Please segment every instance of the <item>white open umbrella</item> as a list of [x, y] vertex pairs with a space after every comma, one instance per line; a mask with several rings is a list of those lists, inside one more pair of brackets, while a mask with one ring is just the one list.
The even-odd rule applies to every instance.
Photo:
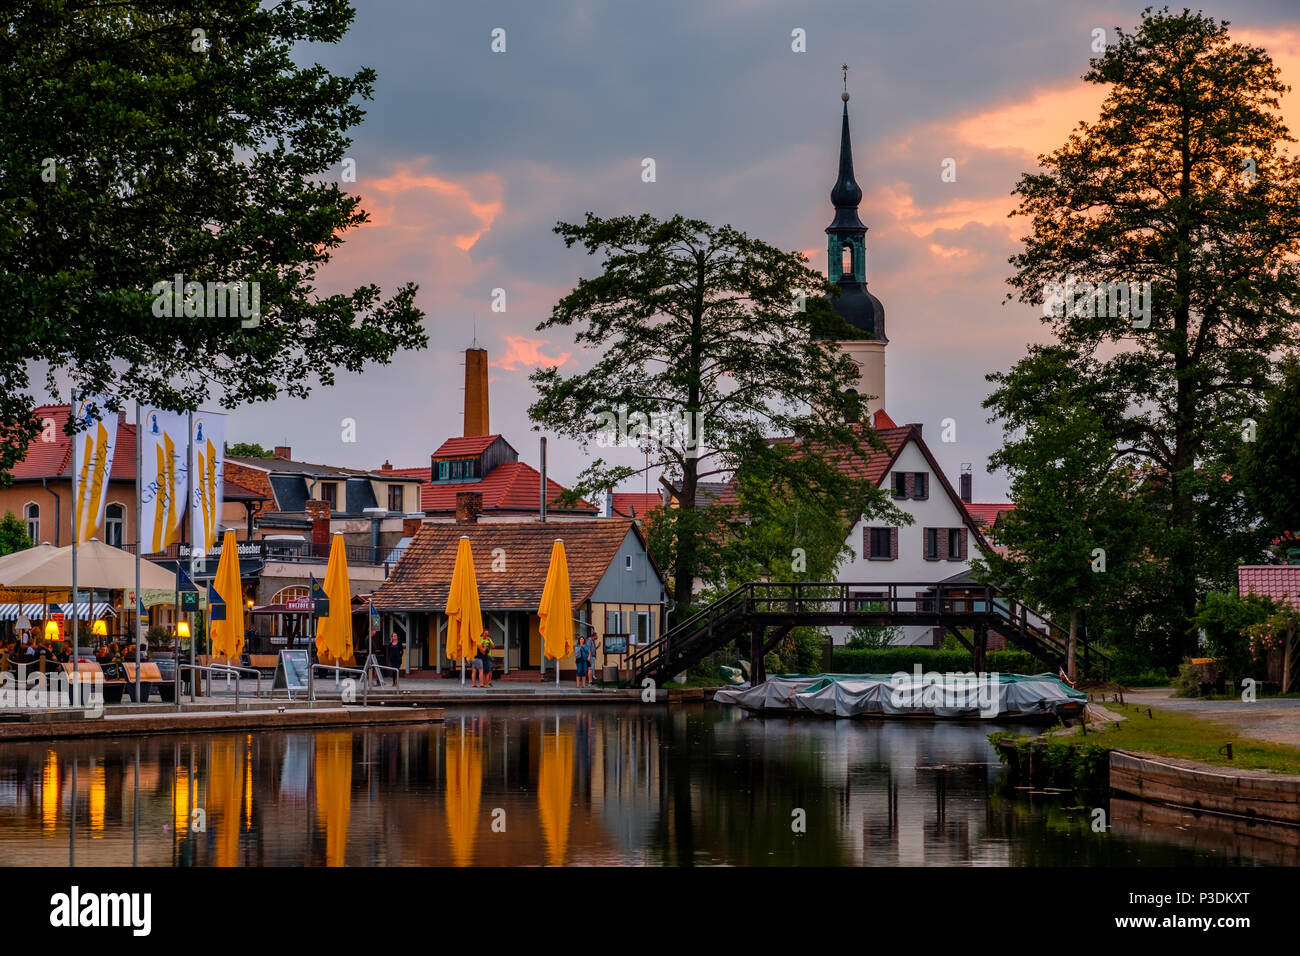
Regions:
[[9, 587], [12, 580], [38, 565], [42, 564], [58, 553], [58, 549], [46, 542], [45, 543], [0, 557], [0, 588]]
[[[78, 546], [77, 565], [77, 585], [79, 589], [120, 590], [136, 588], [136, 563], [132, 554], [93, 538]], [[72, 583], [72, 545], [53, 550], [45, 559], [14, 573], [0, 576], [0, 585], [8, 589], [70, 588]], [[140, 568], [140, 588], [171, 589], [175, 587], [175, 577], [173, 573], [149, 561], [143, 561]]]

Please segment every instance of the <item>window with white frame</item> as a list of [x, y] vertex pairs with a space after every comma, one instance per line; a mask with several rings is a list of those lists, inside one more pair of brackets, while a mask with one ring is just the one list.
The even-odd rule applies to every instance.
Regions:
[[26, 505], [24, 509], [24, 516], [26, 524], [27, 535], [34, 544], [40, 544], [40, 509], [38, 504], [31, 502]]
[[123, 546], [125, 526], [125, 509], [121, 504], [111, 503], [106, 507], [105, 516], [105, 543], [111, 546], [119, 548]]

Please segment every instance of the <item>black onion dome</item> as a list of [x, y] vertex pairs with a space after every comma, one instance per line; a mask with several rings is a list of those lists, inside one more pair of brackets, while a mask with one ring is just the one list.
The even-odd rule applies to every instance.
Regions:
[[865, 285], [854, 280], [852, 276], [845, 276], [839, 284], [841, 293], [832, 303], [834, 310], [849, 324], [863, 333], [862, 338], [888, 341], [885, 332], [885, 318], [884, 307], [880, 300], [868, 291]]

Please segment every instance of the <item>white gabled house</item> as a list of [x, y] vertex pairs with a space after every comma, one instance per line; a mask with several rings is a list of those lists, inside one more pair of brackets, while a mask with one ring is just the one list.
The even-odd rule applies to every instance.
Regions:
[[[866, 585], [853, 592], [865, 605], [886, 596], [885, 585], [907, 582], [919, 585], [899, 591], [899, 597], [921, 595], [942, 581], [965, 576], [970, 569], [970, 558], [988, 546], [976, 519], [943, 473], [923, 439], [921, 424], [895, 426], [881, 411], [876, 413], [876, 429], [888, 452], [871, 454], [865, 463], [868, 478], [890, 492], [894, 506], [913, 518], [912, 525], [894, 525], [881, 519], [860, 518], [850, 529], [847, 544], [853, 555], [839, 567], [838, 581]], [[935, 643], [934, 627], [905, 625], [895, 643], [913, 645]], [[845, 643], [850, 630], [846, 627], [829, 628], [836, 645]], [[878, 581], [883, 589], [875, 591], [868, 585]]]

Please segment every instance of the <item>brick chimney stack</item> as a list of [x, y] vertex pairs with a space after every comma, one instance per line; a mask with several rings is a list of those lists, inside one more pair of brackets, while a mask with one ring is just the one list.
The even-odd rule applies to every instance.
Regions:
[[455, 519], [457, 523], [476, 523], [478, 515], [482, 514], [482, 492], [460, 492], [456, 494], [455, 511]]
[[464, 437], [476, 437], [490, 434], [489, 414], [487, 350], [479, 348], [470, 347], [465, 354]]

